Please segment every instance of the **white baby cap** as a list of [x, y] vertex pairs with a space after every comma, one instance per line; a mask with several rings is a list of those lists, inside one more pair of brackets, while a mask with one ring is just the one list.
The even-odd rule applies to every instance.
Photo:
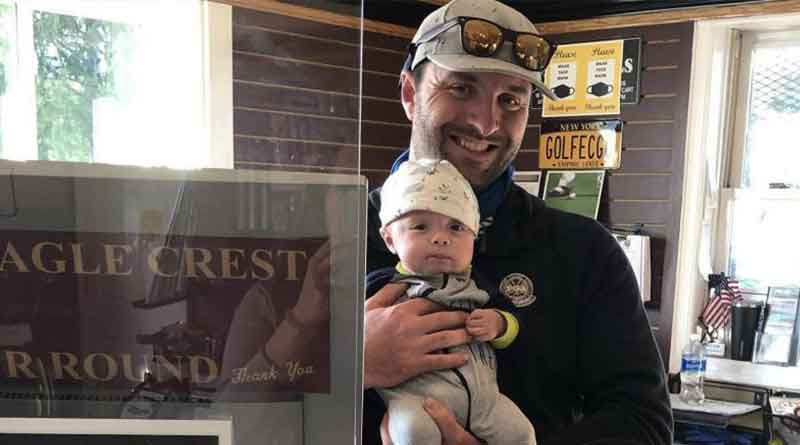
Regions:
[[387, 178], [381, 189], [381, 207], [379, 215], [383, 227], [400, 217], [414, 210], [429, 210], [458, 220], [477, 235], [480, 217], [478, 201], [469, 183], [452, 164], [445, 160], [419, 159], [402, 163], [398, 169]]

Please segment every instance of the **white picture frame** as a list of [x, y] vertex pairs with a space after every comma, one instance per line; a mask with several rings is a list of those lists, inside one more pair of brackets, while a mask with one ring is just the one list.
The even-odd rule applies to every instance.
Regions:
[[[597, 219], [598, 212], [602, 194], [605, 170], [552, 170], [547, 172], [543, 194], [543, 198], [548, 206], [588, 217], [593, 219]], [[558, 189], [561, 177], [566, 174], [575, 175], [570, 189], [563, 195]]]
[[47, 438], [70, 436], [97, 436], [98, 440], [107, 445], [114, 445], [114, 437], [125, 438], [132, 436], [152, 437], [175, 436], [187, 436], [208, 437], [208, 445], [233, 445], [231, 420], [177, 420], [155, 419], [107, 419], [85, 418], [0, 418], [0, 437], [4, 444], [13, 445], [13, 435], [40, 436], [45, 444]]

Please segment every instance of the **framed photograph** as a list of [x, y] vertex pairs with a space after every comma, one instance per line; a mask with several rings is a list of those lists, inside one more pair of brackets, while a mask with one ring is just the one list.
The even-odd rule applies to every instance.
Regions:
[[542, 172], [540, 171], [515, 171], [512, 180], [515, 183], [531, 194], [538, 197], [540, 196], [540, 187]]
[[543, 198], [548, 206], [596, 219], [602, 193], [605, 170], [593, 170], [589, 171], [548, 171], [545, 183]]
[[792, 287], [769, 287], [756, 335], [755, 345], [754, 362], [782, 365], [791, 365], [796, 363], [797, 359], [798, 327], [798, 313], [800, 309], [800, 288]]
[[232, 445], [232, 422], [228, 420], [167, 420], [145, 419], [97, 419], [75, 418], [0, 418], [0, 443], [7, 445], [31, 445], [40, 444], [79, 445]]

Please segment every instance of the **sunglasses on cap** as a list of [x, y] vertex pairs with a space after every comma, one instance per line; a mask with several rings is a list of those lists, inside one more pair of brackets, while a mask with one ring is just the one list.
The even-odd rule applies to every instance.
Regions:
[[555, 52], [556, 44], [549, 41], [541, 35], [510, 30], [490, 21], [478, 18], [461, 16], [451, 19], [421, 36], [416, 43], [411, 44], [411, 50], [415, 51], [418, 46], [434, 39], [444, 32], [460, 24], [462, 46], [465, 52], [471, 55], [479, 57], [493, 57], [499, 50], [505, 41], [512, 41], [515, 61], [518, 65], [529, 70], [538, 72], [544, 71]]

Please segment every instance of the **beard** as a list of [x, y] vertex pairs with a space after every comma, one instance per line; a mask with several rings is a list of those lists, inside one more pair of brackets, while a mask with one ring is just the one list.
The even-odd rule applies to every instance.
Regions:
[[439, 160], [443, 159], [444, 131], [444, 127], [440, 128], [436, 128], [431, 122], [431, 116], [422, 110], [417, 106], [415, 112], [415, 118], [412, 125], [410, 144], [410, 159], [416, 160], [425, 158]]
[[522, 141], [503, 138], [493, 150], [497, 151], [495, 159], [487, 166], [480, 166], [464, 161], [457, 160], [455, 156], [448, 156], [446, 148], [447, 134], [453, 133], [473, 136], [479, 139], [483, 139], [475, 128], [468, 126], [463, 126], [452, 123], [448, 123], [438, 127], [434, 123], [431, 115], [417, 107], [412, 125], [410, 145], [410, 159], [415, 160], [426, 158], [438, 160], [445, 159], [452, 163], [469, 182], [476, 191], [480, 191], [486, 188], [506, 171], [518, 152]]

